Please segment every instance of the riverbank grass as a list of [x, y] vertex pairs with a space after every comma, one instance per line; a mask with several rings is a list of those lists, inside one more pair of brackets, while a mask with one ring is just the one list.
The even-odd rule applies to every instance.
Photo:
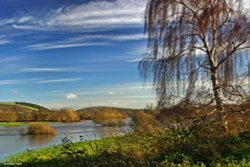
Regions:
[[161, 167], [170, 166], [172, 167], [183, 166], [187, 167], [192, 166], [198, 167], [213, 166], [239, 166], [246, 167], [250, 166], [250, 132], [246, 132], [231, 136], [215, 137], [204, 139], [197, 138], [193, 134], [183, 137], [184, 133], [181, 133], [175, 129], [171, 130], [162, 130], [154, 133], [132, 134], [124, 136], [107, 138], [99, 140], [75, 143], [74, 143], [69, 140], [64, 140], [64, 144], [58, 146], [31, 151], [27, 151], [10, 157], [6, 162], [13, 163], [21, 163], [25, 166], [58, 166], [62, 167], [71, 166], [102, 166], [106, 167], [111, 166], [135, 166], [142, 167], [157, 166]]
[[38, 124], [48, 124], [57, 123], [55, 122], [0, 122], [0, 126], [21, 126], [31, 124], [37, 123]]

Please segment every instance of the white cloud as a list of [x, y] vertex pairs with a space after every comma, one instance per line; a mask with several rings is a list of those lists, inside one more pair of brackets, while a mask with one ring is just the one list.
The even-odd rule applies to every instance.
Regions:
[[136, 59], [131, 59], [126, 62], [132, 63], [136, 63], [142, 60], [142, 58], [134, 58]]
[[75, 94], [73, 93], [69, 93], [65, 95], [65, 98], [68, 99], [75, 99], [79, 97]]
[[22, 83], [22, 81], [20, 80], [1, 80], [0, 83], [0, 85], [9, 85]]
[[0, 85], [5, 85], [22, 84], [46, 84], [50, 83], [67, 82], [73, 82], [81, 80], [83, 78], [71, 78], [55, 79], [48, 79], [34, 78], [30, 78], [32, 79], [27, 79], [11, 80], [0, 80]]
[[[97, 46], [108, 45], [112, 44], [109, 42], [114, 41], [120, 41], [118, 42], [133, 40], [139, 40], [144, 39], [147, 37], [142, 33], [138, 33], [134, 34], [130, 34], [110, 35], [83, 35], [67, 39], [63, 39], [63, 42], [57, 42], [59, 41], [46, 43], [41, 43], [29, 45], [23, 48], [30, 50], [46, 50], [53, 49], [68, 48], [73, 47], [92, 46]], [[92, 42], [95, 40], [100, 41], [106, 41], [104, 42]]]
[[23, 23], [28, 22], [34, 19], [32, 16], [22, 16], [24, 17], [19, 18], [18, 23]]
[[72, 82], [81, 80], [81, 78], [67, 78], [63, 79], [52, 79], [44, 80], [36, 81], [36, 83], [50, 83], [65, 82]]
[[82, 32], [82, 29], [89, 30], [93, 31], [93, 29], [100, 29], [100, 30], [118, 27], [129, 26], [143, 26], [144, 18], [144, 11], [146, 6], [147, 0], [122, 0], [108, 1], [102, 0], [100, 1], [91, 1], [87, 3], [83, 3], [81, 4], [68, 6], [64, 8], [60, 7], [59, 8], [47, 11], [44, 15], [34, 16], [32, 17], [27, 14], [18, 18], [14, 18], [9, 20], [5, 20], [5, 24], [13, 24], [13, 27], [19, 29], [38, 29], [42, 30], [69, 29], [74, 29], [79, 28]]
[[111, 91], [110, 92], [109, 90], [108, 95], [115, 95], [115, 92]]
[[[36, 15], [33, 13], [39, 13], [36, 11], [30, 12], [33, 14], [25, 13], [23, 16], [1, 20], [0, 21], [0, 25], [11, 25], [17, 29], [21, 29], [51, 31], [66, 30], [70, 29], [76, 31], [94, 31], [120, 27], [128, 26], [139, 27], [137, 26], [143, 27], [144, 21], [144, 14], [146, 6], [148, 0], [114, 0], [110, 1], [104, 0], [99, 0], [97, 1], [90, 1], [86, 3], [77, 4], [68, 6], [59, 6], [58, 8], [50, 9], [45, 12], [40, 13]], [[249, 11], [249, 0], [244, 0], [243, 4], [243, 8], [245, 11]]]
[[22, 69], [22, 71], [35, 72], [48, 72], [59, 71], [63, 71], [63, 69], [55, 68], [24, 68], [26, 69]]
[[144, 54], [149, 52], [150, 51], [147, 47], [146, 41], [145, 44], [138, 46], [137, 46], [131, 50], [127, 52], [128, 54], [133, 55], [137, 55], [142, 56]]
[[5, 39], [0, 39], [0, 45], [2, 45], [10, 43], [10, 41]]
[[1, 35], [0, 38], [0, 45], [2, 45], [7, 44], [11, 42], [6, 36]]
[[135, 34], [121, 35], [117, 36], [111, 35], [113, 36], [108, 36], [111, 40], [118, 41], [122, 41], [135, 40], [146, 39], [146, 36], [142, 33], [137, 33], [139, 34]]
[[1, 56], [0, 63], [5, 63], [3, 64], [10, 63], [11, 63], [15, 61], [23, 59], [24, 58], [22, 58], [19, 56], [9, 57], [11, 56], [2, 56], [1, 54], [0, 58]]
[[55, 43], [51, 42], [53, 43], [43, 43], [31, 45], [25, 47], [25, 49], [32, 50], [46, 50], [53, 49], [70, 48], [74, 47], [91, 46], [96, 46], [105, 45], [109, 45], [109, 43], [103, 42], [98, 42], [94, 43], [96, 42], [90, 43], [57, 43], [59, 42]]
[[117, 0], [115, 1], [93, 1], [86, 4], [80, 4], [82, 5], [68, 7], [58, 13], [57, 10], [57, 15], [53, 18], [47, 21], [48, 25], [71, 26], [79, 26], [85, 28], [97, 28], [106, 27], [104, 28], [111, 27], [115, 27], [125, 25], [139, 25], [143, 24], [143, 16], [147, 0]]
[[69, 41], [73, 42], [78, 41], [95, 40], [101, 40], [118, 41], [122, 41], [137, 40], [146, 39], [146, 36], [142, 33], [136, 33], [134, 34], [127, 34], [111, 35], [83, 35], [73, 38], [69, 39]]

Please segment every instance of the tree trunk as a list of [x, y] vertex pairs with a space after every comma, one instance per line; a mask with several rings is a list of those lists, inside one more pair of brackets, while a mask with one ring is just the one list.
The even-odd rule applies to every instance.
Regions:
[[213, 91], [216, 104], [216, 108], [220, 117], [220, 119], [222, 123], [222, 125], [225, 131], [228, 132], [228, 125], [225, 114], [225, 110], [223, 106], [223, 103], [221, 98], [219, 82], [218, 77], [217, 69], [214, 67], [212, 67], [211, 70], [211, 76]]

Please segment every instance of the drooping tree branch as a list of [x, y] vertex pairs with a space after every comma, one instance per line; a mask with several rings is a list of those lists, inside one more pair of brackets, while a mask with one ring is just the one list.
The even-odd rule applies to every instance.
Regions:
[[247, 70], [244, 66], [248, 66], [249, 58], [248, 54], [250, 46], [249, 42], [250, 36], [250, 29], [249, 14], [246, 10], [242, 10], [242, 0], [154, 0], [150, 0], [147, 6], [145, 16], [145, 31], [148, 35], [148, 47], [151, 52], [140, 62], [139, 67], [144, 80], [152, 76], [155, 87], [160, 109], [168, 106], [172, 101], [176, 102], [182, 100], [171, 100], [176, 96], [185, 95], [184, 99], [195, 100], [197, 90], [202, 88], [201, 83], [205, 84], [203, 80], [210, 80], [212, 83], [205, 86], [210, 88], [210, 94], [212, 91], [218, 109], [222, 110], [222, 103], [230, 96], [238, 96], [241, 92], [237, 92], [229, 86], [234, 85], [236, 76], [246, 74], [248, 79], [250, 73]]

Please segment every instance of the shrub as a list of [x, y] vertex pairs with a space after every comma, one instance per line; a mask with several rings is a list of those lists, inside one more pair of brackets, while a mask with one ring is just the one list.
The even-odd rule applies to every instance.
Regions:
[[59, 110], [60, 114], [59, 112], [59, 117], [61, 117], [61, 121], [66, 122], [75, 122], [80, 120], [80, 116], [79, 115], [77, 112], [70, 108], [66, 108]]
[[30, 135], [35, 135], [50, 134], [56, 134], [56, 129], [52, 127], [47, 124], [36, 123], [34, 124], [29, 124], [28, 127], [27, 134]]
[[149, 133], [156, 131], [158, 129], [157, 126], [157, 122], [155, 118], [152, 114], [143, 112], [136, 112], [132, 115], [133, 119], [133, 120], [135, 124], [134, 130], [137, 132], [151, 132]]

